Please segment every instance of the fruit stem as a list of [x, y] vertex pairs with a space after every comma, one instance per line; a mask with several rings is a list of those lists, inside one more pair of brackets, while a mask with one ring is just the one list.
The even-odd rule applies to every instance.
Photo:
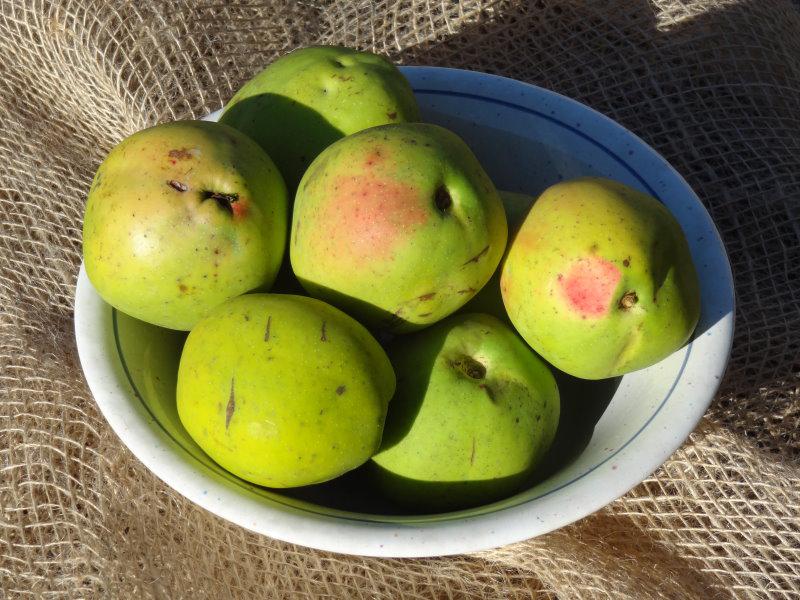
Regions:
[[627, 291], [620, 299], [618, 305], [619, 308], [625, 310], [629, 309], [635, 305], [638, 301], [638, 297], [635, 291]]
[[238, 200], [238, 194], [234, 193], [230, 194], [205, 190], [201, 192], [201, 199], [206, 200], [210, 199], [216, 201], [218, 205], [231, 214], [233, 214], [232, 204]]
[[434, 202], [438, 210], [444, 213], [448, 211], [452, 205], [452, 199], [448, 191], [444, 185], [438, 187], [435, 193]]

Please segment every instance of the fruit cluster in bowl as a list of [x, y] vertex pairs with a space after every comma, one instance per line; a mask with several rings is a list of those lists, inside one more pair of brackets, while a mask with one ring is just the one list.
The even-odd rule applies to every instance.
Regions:
[[697, 277], [681, 227], [658, 200], [610, 179], [588, 178], [560, 182], [537, 197], [499, 192], [465, 143], [448, 129], [421, 122], [413, 92], [399, 71], [384, 58], [339, 47], [302, 48], [280, 59], [246, 84], [227, 105], [219, 122], [175, 122], [137, 132], [114, 148], [97, 172], [89, 194], [84, 225], [84, 257], [87, 274], [103, 300], [131, 316], [162, 327], [190, 331], [181, 355], [176, 394], [178, 413], [188, 433], [213, 460], [236, 476], [265, 487], [298, 487], [330, 480], [367, 463], [375, 489], [415, 511], [449, 510], [477, 505], [511, 495], [530, 477], [550, 447], [559, 421], [559, 390], [550, 367], [587, 380], [614, 377], [656, 363], [686, 343], [700, 316]]

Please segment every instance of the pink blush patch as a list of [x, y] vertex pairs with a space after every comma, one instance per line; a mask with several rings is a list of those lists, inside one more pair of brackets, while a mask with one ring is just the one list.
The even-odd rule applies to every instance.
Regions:
[[565, 274], [559, 276], [558, 283], [566, 298], [570, 308], [585, 318], [589, 317], [594, 318], [602, 317], [609, 312], [612, 302], [612, 297], [621, 277], [619, 269], [611, 262], [598, 257], [591, 257], [576, 261]]
[[325, 244], [336, 253], [348, 254], [359, 261], [386, 260], [392, 257], [396, 245], [408, 239], [411, 234], [428, 220], [429, 212], [420, 201], [419, 192], [414, 188], [403, 183], [366, 175], [350, 177], [341, 177], [336, 180], [333, 193], [322, 211], [321, 221], [330, 225], [325, 234]]

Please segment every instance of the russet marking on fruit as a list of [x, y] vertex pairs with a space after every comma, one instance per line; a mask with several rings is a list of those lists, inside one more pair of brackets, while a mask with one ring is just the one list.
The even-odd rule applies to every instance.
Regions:
[[465, 262], [462, 266], [466, 266], [472, 263], [476, 263], [484, 256], [488, 253], [490, 246], [486, 245], [481, 251], [471, 258]]
[[235, 382], [232, 377], [231, 382], [230, 394], [226, 409], [225, 428], [228, 429], [230, 422], [235, 410], [236, 405], [235, 400]]
[[264, 336], [264, 341], [267, 342], [270, 340], [271, 334], [271, 327], [272, 317], [270, 314], [267, 319], [267, 321]]
[[608, 313], [612, 304], [611, 299], [621, 277], [619, 269], [612, 262], [596, 256], [577, 260], [572, 266], [567, 273], [558, 275], [557, 280], [559, 286], [566, 297], [569, 307], [583, 318], [599, 318]]
[[173, 149], [169, 151], [168, 156], [173, 159], [180, 160], [184, 160], [193, 159], [193, 153], [185, 148], [179, 149]]

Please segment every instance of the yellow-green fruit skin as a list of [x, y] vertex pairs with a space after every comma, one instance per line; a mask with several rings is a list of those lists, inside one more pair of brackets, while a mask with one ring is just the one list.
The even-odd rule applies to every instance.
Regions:
[[310, 294], [335, 304], [371, 327], [399, 333], [419, 329], [439, 321], [462, 306], [489, 280], [506, 247], [507, 226], [502, 204], [494, 185], [464, 141], [451, 131], [432, 124], [405, 123], [372, 128], [344, 138], [327, 148], [314, 162], [304, 176], [295, 199], [290, 246], [291, 265], [298, 279]]
[[387, 496], [402, 504], [420, 511], [454, 510], [496, 500], [515, 492], [538, 464], [553, 440], [559, 420], [560, 402], [555, 380], [545, 363], [534, 354], [511, 328], [490, 315], [480, 314], [452, 315], [429, 329], [397, 338], [388, 351], [398, 378], [398, 388], [391, 405], [381, 450], [372, 460], [377, 482]]
[[308, 166], [322, 150], [336, 140], [361, 130], [384, 124], [419, 120], [419, 109], [410, 85], [400, 72], [389, 60], [374, 54], [337, 46], [315, 46], [296, 50], [280, 58], [250, 80], [237, 92], [225, 108], [220, 121], [235, 127], [253, 138], [275, 159], [290, 188], [294, 189]]
[[395, 387], [395, 376], [385, 352], [364, 327], [334, 307], [312, 298], [279, 294], [250, 294], [228, 301], [195, 326], [189, 335], [180, 360], [177, 387], [177, 409], [183, 425], [200, 447], [224, 469], [252, 483], [279, 488], [299, 486], [327, 481], [366, 462], [380, 445], [387, 407]]
[[582, 178], [553, 185], [538, 198], [509, 245], [501, 275], [501, 290], [505, 307], [514, 326], [536, 352], [559, 369], [579, 378], [598, 379], [616, 376], [650, 366], [677, 350], [688, 340], [700, 317], [700, 299], [698, 279], [686, 238], [674, 216], [656, 199], [621, 183], [601, 178]]
[[184, 121], [160, 125], [137, 132], [115, 147], [99, 167], [88, 196], [83, 227], [83, 254], [87, 275], [104, 301], [135, 318], [167, 328], [186, 331], [223, 301], [257, 288], [268, 289], [275, 278], [283, 256], [288, 228], [288, 205], [286, 187], [275, 165], [259, 146], [243, 134], [227, 126], [201, 121]]

